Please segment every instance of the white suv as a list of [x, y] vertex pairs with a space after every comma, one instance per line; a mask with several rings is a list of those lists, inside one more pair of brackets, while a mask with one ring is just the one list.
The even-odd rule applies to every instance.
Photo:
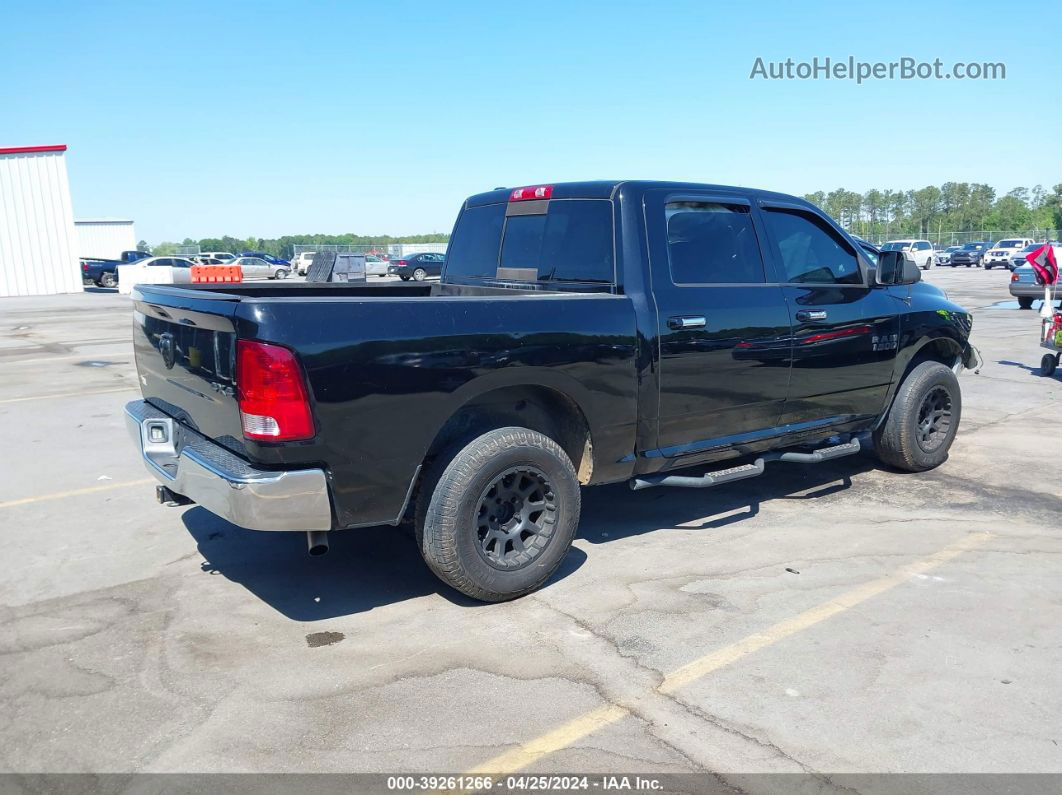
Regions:
[[1028, 239], [1005, 239], [999, 241], [986, 252], [983, 259], [983, 265], [984, 269], [990, 269], [996, 265], [1001, 265], [1009, 270], [1013, 270], [1011, 259], [1035, 241]]
[[299, 275], [306, 275], [316, 253], [317, 252], [300, 252], [292, 261], [292, 266]]
[[935, 257], [935, 252], [931, 243], [925, 240], [895, 240], [887, 242], [881, 247], [883, 251], [901, 251], [906, 259], [912, 261], [921, 269], [928, 270], [933, 264]]

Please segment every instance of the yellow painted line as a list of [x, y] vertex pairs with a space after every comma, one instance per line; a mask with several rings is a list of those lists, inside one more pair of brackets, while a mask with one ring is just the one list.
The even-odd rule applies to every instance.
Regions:
[[91, 494], [144, 485], [156, 482], [152, 477], [138, 480], [109, 483], [101, 485], [55, 493], [0, 502], [0, 509], [35, 503]]
[[567, 747], [599, 729], [616, 722], [629, 714], [626, 708], [613, 705], [606, 705], [587, 712], [531, 741], [491, 759], [464, 774], [468, 776], [482, 776], [490, 774], [502, 775], [523, 769], [538, 759], [562, 748]]
[[[907, 581], [912, 577], [934, 569], [987, 541], [992, 535], [988, 533], [975, 533], [925, 558], [904, 566], [890, 574], [846, 592], [815, 607], [691, 662], [666, 675], [656, 691], [669, 694], [745, 657], [858, 605]], [[502, 776], [517, 772], [548, 755], [570, 746], [588, 735], [629, 715], [627, 707], [608, 705], [587, 712], [536, 738], [480, 764], [466, 774]]]
[[0, 405], [24, 402], [59, 398], [76, 397], [115, 393], [131, 391], [137, 389], [136, 385], [129, 385], [131, 386], [114, 389], [91, 391], [81, 391], [40, 395], [6, 399], [0, 400]]

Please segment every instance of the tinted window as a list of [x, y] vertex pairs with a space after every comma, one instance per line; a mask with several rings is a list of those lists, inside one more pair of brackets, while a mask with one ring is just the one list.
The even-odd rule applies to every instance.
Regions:
[[669, 256], [672, 279], [675, 284], [740, 283], [761, 283], [765, 281], [763, 266], [748, 207], [702, 202], [670, 202], [665, 207], [667, 226]]
[[464, 209], [457, 223], [449, 245], [446, 272], [448, 276], [464, 276], [495, 277], [506, 204], [494, 204]]
[[930, 244], [928, 242], [920, 241], [915, 244], [915, 250], [927, 250], [931, 248]]
[[506, 219], [500, 262], [501, 267], [537, 269], [538, 281], [612, 282], [614, 274], [613, 258], [612, 206], [608, 200], [555, 200], [549, 202], [547, 214], [512, 216]]
[[1024, 242], [1020, 240], [1004, 240], [999, 243], [999, 247], [1003, 247], [1010, 248], [1019, 246]]
[[813, 283], [862, 284], [862, 277], [854, 253], [842, 239], [820, 219], [803, 213], [785, 210], [770, 209], [764, 214], [777, 248], [787, 281], [797, 283]]

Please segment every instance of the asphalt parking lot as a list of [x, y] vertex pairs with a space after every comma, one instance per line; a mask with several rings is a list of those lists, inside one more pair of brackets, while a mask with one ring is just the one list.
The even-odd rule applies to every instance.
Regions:
[[594, 772], [732, 774], [758, 772], [1062, 772], [1062, 554], [1058, 416], [1062, 376], [1039, 376], [1038, 314], [1010, 303], [1007, 272], [937, 268], [925, 275], [975, 314], [973, 339], [986, 360], [981, 375], [963, 374], [963, 420], [950, 460], [936, 472], [896, 474], [863, 455], [813, 467], [778, 464], [762, 478], [709, 490], [629, 490], [622, 485], [586, 490], [579, 539], [557, 578], [540, 592], [512, 603], [480, 606], [448, 590], [425, 569], [411, 540], [391, 527], [348, 531], [334, 540], [329, 556], [310, 559], [302, 535], [243, 531], [196, 507], [162, 508], [125, 432], [121, 406], [138, 395], [129, 339], [129, 299], [106, 290], [61, 297], [0, 299], [0, 521], [7, 564], [0, 571], [0, 765], [5, 771]]

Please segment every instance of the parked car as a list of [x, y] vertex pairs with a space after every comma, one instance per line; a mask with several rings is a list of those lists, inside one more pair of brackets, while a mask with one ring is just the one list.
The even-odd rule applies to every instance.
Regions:
[[[980, 361], [969, 341], [972, 315], [920, 281], [920, 271], [899, 252], [881, 252], [876, 269], [835, 221], [802, 199], [777, 193], [701, 184], [601, 181], [488, 191], [465, 200], [456, 221], [440, 285], [412, 284], [399, 295], [370, 284], [256, 285], [138, 286], [134, 291], [134, 351], [144, 399], [126, 405], [128, 428], [164, 503], [197, 503], [237, 525], [258, 530], [306, 532], [311, 553], [324, 553], [333, 531], [412, 520], [419, 549], [431, 570], [452, 587], [477, 599], [496, 602], [529, 593], [548, 581], [568, 553], [580, 516], [580, 486], [627, 482], [632, 487], [708, 487], [772, 472], [774, 461], [816, 463], [859, 452], [870, 435], [878, 457], [903, 471], [926, 471], [944, 462], [959, 426], [962, 398], [956, 373]], [[722, 470], [688, 472], [714, 464]]]
[[194, 264], [203, 265], [220, 265], [225, 264], [228, 262], [217, 258], [200, 255], [195, 255], [188, 257]]
[[216, 259], [226, 264], [232, 260], [236, 259], [236, 255], [230, 252], [201, 252], [198, 256]]
[[1034, 242], [1030, 239], [1005, 239], [999, 241], [988, 249], [983, 258], [983, 266], [987, 269], [991, 269], [997, 265], [1001, 265], [1008, 269], [1012, 269], [1011, 258], [1027, 246]]
[[152, 257], [150, 253], [137, 250], [128, 250], [122, 252], [118, 260], [86, 257], [80, 259], [83, 283], [94, 284], [99, 287], [114, 288], [118, 286], [117, 266], [124, 264], [128, 264]]
[[951, 255], [955, 252], [960, 250], [961, 246], [956, 245], [954, 246], [950, 246], [942, 251], [938, 251], [935, 257], [936, 265], [939, 266], [951, 265]]
[[380, 257], [367, 253], [366, 258], [365, 270], [366, 276], [373, 275], [385, 277], [388, 273], [389, 262]]
[[[1028, 309], [1032, 307], [1034, 301], [1044, 297], [1044, 289], [1042, 285], [1037, 284], [1033, 267], [1027, 264], [1025, 255], [1020, 255], [1014, 259], [1009, 287], [1010, 294], [1017, 298], [1020, 309]], [[1052, 243], [1057, 262], [1062, 262], [1062, 244]], [[1027, 246], [1026, 254], [1041, 247], [1043, 243], [1038, 243]], [[1062, 300], [1062, 291], [1056, 284], [1054, 294], [1057, 300]]]
[[953, 267], [964, 266], [969, 268], [975, 265], [980, 267], [984, 255], [991, 245], [989, 242], [970, 242], [962, 245], [959, 250], [952, 253], [950, 257], [949, 264]]
[[291, 269], [291, 262], [287, 260], [278, 258], [270, 254], [263, 252], [241, 252], [240, 257], [253, 257], [265, 260], [267, 262], [273, 265], [284, 265]]
[[224, 263], [230, 265], [236, 265], [240, 267], [244, 279], [266, 278], [271, 279], [285, 279], [291, 272], [290, 266], [281, 264], [275, 264], [257, 257], [238, 257], [234, 261]]
[[914, 263], [923, 270], [928, 270], [933, 263], [935, 254], [932, 244], [925, 240], [896, 240], [887, 242], [881, 247], [883, 251], [900, 251], [906, 259]]
[[[1045, 244], [1043, 243], [1031, 243], [1016, 253], [1010, 258], [1010, 269], [1012, 270], [1025, 264], [1027, 260], [1026, 255], [1037, 250]], [[1057, 244], [1052, 243], [1055, 247]]]
[[292, 262], [293, 268], [299, 275], [306, 275], [312, 262], [316, 252], [300, 252], [294, 259], [293, 264]]
[[392, 260], [387, 269], [387, 274], [398, 275], [404, 281], [410, 280], [421, 281], [430, 276], [440, 276], [445, 260], [445, 255], [436, 253], [418, 253], [403, 258]]
[[140, 260], [137, 264], [146, 267], [168, 267], [173, 268], [172, 275], [174, 284], [191, 285], [191, 267], [196, 264], [187, 258], [181, 257], [169, 257], [161, 256], [159, 257], [151, 257]]

